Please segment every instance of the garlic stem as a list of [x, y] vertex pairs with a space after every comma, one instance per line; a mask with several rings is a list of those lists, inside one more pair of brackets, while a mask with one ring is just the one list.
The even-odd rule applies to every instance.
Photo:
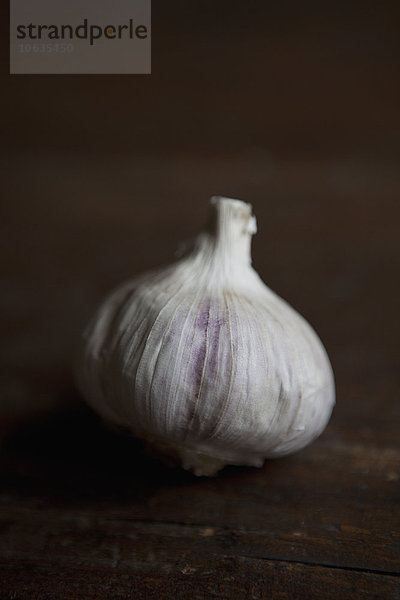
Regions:
[[193, 261], [193, 268], [201, 267], [199, 272], [204, 274], [205, 279], [203, 283], [208, 287], [223, 284], [233, 285], [240, 282], [241, 276], [249, 277], [251, 264], [251, 243], [252, 235], [257, 231], [256, 220], [252, 213], [251, 205], [242, 201], [214, 195], [211, 199], [211, 218], [207, 234], [203, 233], [198, 236], [194, 251], [189, 258], [189, 262]]
[[211, 200], [212, 207], [215, 212], [216, 226], [216, 250], [218, 260], [223, 259], [228, 260], [237, 265], [250, 266], [251, 262], [251, 242], [252, 236], [256, 231], [256, 220], [252, 213], [252, 209], [251, 205], [239, 200], [222, 197], [214, 196]]

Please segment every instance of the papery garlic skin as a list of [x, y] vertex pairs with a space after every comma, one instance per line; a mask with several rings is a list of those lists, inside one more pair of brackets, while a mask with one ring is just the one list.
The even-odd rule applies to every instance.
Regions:
[[149, 441], [164, 452], [177, 458], [183, 467], [199, 475], [213, 475], [226, 464], [261, 466], [265, 458], [285, 455], [300, 449], [319, 436], [328, 422], [335, 400], [333, 373], [323, 345], [310, 325], [293, 309], [266, 286], [251, 266], [250, 251], [251, 237], [257, 228], [249, 203], [214, 196], [211, 200], [214, 216], [210, 230], [199, 235], [192, 252], [177, 263], [124, 284], [108, 297], [98, 310], [84, 333], [78, 359], [77, 377], [78, 385], [89, 404], [107, 420], [127, 428], [136, 436]]

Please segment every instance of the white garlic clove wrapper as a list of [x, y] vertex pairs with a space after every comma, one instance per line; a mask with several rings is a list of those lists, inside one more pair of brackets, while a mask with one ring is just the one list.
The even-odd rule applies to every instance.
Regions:
[[214, 196], [211, 200], [213, 216], [209, 230], [199, 235], [191, 253], [171, 266], [149, 273], [122, 285], [104, 301], [84, 332], [78, 358], [77, 379], [79, 387], [87, 401], [106, 420], [127, 428], [135, 435], [150, 442], [165, 454], [175, 457], [183, 467], [199, 475], [212, 475], [227, 464], [261, 466], [266, 457], [278, 457], [298, 450], [313, 441], [324, 429], [330, 417], [335, 400], [333, 373], [323, 345], [310, 325], [293, 309], [266, 286], [251, 266], [250, 245], [257, 224], [248, 203]]

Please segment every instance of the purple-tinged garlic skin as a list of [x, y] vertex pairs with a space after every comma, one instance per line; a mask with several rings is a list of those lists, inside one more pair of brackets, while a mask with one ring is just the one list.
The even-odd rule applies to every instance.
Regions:
[[251, 266], [250, 250], [252, 234], [257, 230], [249, 203], [214, 196], [211, 200], [214, 217], [210, 230], [199, 235], [193, 251], [186, 257], [166, 268], [142, 276], [121, 286], [105, 300], [87, 327], [79, 351], [77, 374], [78, 385], [87, 401], [106, 420], [129, 429], [136, 436], [148, 441], [164, 453], [175, 457], [183, 467], [199, 475], [213, 475], [227, 464], [261, 466], [267, 457], [277, 457], [297, 451], [317, 438], [328, 423], [335, 401], [333, 372], [323, 345], [310, 325], [293, 309], [266, 286]]

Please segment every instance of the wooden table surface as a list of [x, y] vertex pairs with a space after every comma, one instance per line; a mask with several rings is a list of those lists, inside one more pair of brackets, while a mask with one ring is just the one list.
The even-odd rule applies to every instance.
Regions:
[[[393, 22], [395, 3], [349, 3], [344, 20], [341, 2], [327, 2], [324, 9], [309, 1], [301, 15], [292, 1], [279, 5], [254, 2], [254, 20], [240, 21], [240, 4], [235, 2], [229, 20], [209, 2], [200, 24], [209, 29], [196, 28], [195, 2], [189, 15], [176, 0], [172, 17], [156, 5], [153, 16], [153, 75], [146, 77], [15, 77], [6, 79], [3, 165], [1, 239], [3, 244], [1, 378], [0, 598], [5, 600], [160, 599], [400, 599], [399, 292], [399, 128], [397, 74], [399, 50]], [[317, 441], [294, 456], [266, 462], [262, 469], [230, 467], [210, 479], [166, 467], [144, 453], [139, 442], [108, 430], [75, 391], [70, 367], [77, 336], [99, 300], [116, 284], [144, 270], [170, 262], [178, 245], [199, 231], [207, 216], [207, 198], [217, 192], [252, 202], [259, 224], [253, 244], [253, 263], [265, 282], [303, 314], [317, 330], [329, 353], [336, 377], [337, 403], [329, 426]], [[242, 33], [240, 44], [232, 45], [228, 33]], [[215, 34], [224, 21], [223, 36]]]

